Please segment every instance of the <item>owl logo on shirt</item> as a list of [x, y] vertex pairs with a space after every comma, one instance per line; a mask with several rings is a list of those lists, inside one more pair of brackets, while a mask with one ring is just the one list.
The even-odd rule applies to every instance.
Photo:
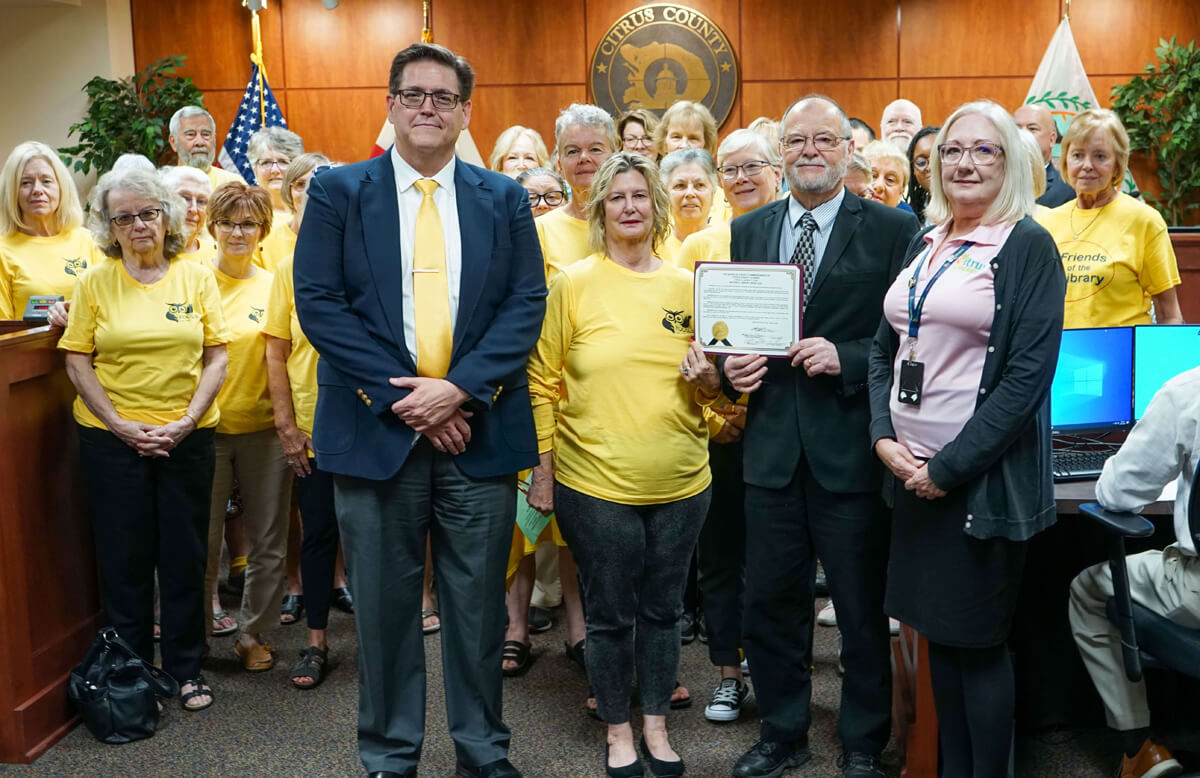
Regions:
[[673, 311], [663, 308], [664, 314], [662, 321], [663, 327], [669, 332], [677, 334], [692, 334], [691, 315], [685, 315], [683, 310]]
[[166, 318], [171, 321], [182, 322], [192, 321], [198, 318], [198, 315], [191, 304], [184, 302], [179, 303], [166, 303], [167, 307]]
[[64, 258], [64, 273], [68, 275], [79, 276], [83, 270], [87, 269], [88, 265], [86, 260], [78, 257], [74, 258]]
[[252, 306], [247, 318], [256, 323], [261, 323], [265, 312], [265, 308], [257, 308]]

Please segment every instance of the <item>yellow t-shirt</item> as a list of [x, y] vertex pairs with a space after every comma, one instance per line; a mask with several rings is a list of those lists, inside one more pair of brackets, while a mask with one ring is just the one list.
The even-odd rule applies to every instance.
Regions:
[[77, 280], [84, 270], [102, 262], [106, 257], [95, 245], [90, 232], [83, 228], [76, 228], [51, 237], [32, 236], [18, 233], [0, 238], [0, 319], [20, 319], [31, 295], [63, 295], [70, 300]]
[[559, 208], [536, 218], [535, 223], [546, 267], [547, 282], [570, 265], [590, 255], [592, 251], [589, 245], [589, 229], [587, 220], [575, 218], [567, 213], [565, 208]]
[[[222, 313], [219, 294], [210, 270], [190, 262], [172, 261], [165, 277], [148, 286], [132, 279], [120, 259], [100, 263], [79, 278], [74, 288], [68, 326], [57, 347], [64, 350], [94, 355], [93, 366], [97, 377], [121, 418], [160, 426], [182, 418], [197, 388], [202, 370], [203, 348], [228, 342], [230, 336]], [[104, 425], [78, 397], [74, 404], [74, 419], [83, 426], [104, 429]], [[198, 427], [215, 427], [220, 417], [215, 401], [199, 420]]]
[[267, 320], [261, 332], [291, 342], [291, 351], [286, 362], [296, 426], [308, 436], [312, 436], [313, 425], [317, 395], [317, 370], [318, 354], [301, 329], [295, 308], [292, 264], [292, 258], [288, 257], [277, 268], [267, 304]]
[[[710, 483], [707, 447], [708, 433], [694, 387], [678, 371], [692, 336], [692, 276], [664, 261], [654, 273], [634, 273], [597, 253], [567, 268], [552, 280], [542, 334], [529, 360], [528, 371], [540, 451], [554, 450], [557, 480], [576, 491], [622, 504], [655, 504], [693, 497]], [[554, 411], [555, 404], [569, 392], [570, 399]]]
[[682, 246], [682, 242], [678, 239], [673, 231], [668, 234], [666, 238], [656, 251], [656, 255], [666, 262], [676, 266], [676, 258]]
[[297, 235], [289, 226], [292, 216], [288, 211], [275, 211], [273, 215], [272, 230], [260, 244], [260, 249], [255, 258], [255, 262], [272, 274], [276, 273], [281, 262], [294, 254]]
[[217, 252], [217, 247], [215, 239], [205, 229], [198, 237], [198, 248], [194, 251], [180, 253], [177, 258], [196, 263], [206, 264], [216, 256]]
[[731, 258], [731, 230], [728, 222], [708, 227], [687, 237], [675, 254], [673, 261], [675, 265], [690, 272], [694, 272], [696, 263], [703, 261], [715, 261], [728, 262]]
[[242, 176], [236, 171], [231, 171], [220, 168], [213, 164], [207, 171], [205, 171], [210, 180], [213, 191], [222, 185], [231, 181], [245, 182]]
[[1079, 209], [1074, 200], [1040, 214], [1036, 220], [1053, 235], [1061, 254], [1067, 280], [1064, 329], [1150, 324], [1152, 296], [1167, 291], [1180, 283], [1179, 271], [1165, 222], [1158, 212], [1122, 192], [1114, 200], [1097, 209]]
[[269, 394], [265, 356], [265, 340], [261, 335], [266, 320], [273, 275], [257, 267], [254, 276], [246, 279], [233, 278], [218, 270], [212, 261], [208, 266], [215, 277], [225, 320], [229, 328], [228, 367], [225, 381], [217, 398], [222, 414], [216, 431], [223, 434], [243, 434], [261, 431], [274, 427], [274, 416]]

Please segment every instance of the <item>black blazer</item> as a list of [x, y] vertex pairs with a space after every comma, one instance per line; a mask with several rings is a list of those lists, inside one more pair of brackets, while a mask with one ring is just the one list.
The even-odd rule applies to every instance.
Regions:
[[1053, 208], [1071, 201], [1076, 197], [1076, 193], [1070, 185], [1066, 183], [1061, 174], [1053, 164], [1047, 164], [1045, 168], [1047, 181], [1046, 190], [1035, 202], [1048, 208]]
[[[803, 324], [803, 337], [824, 337], [836, 346], [843, 374], [809, 378], [802, 368], [792, 368], [787, 358], [770, 358], [762, 387], [750, 395], [744, 439], [744, 476], [746, 483], [765, 488], [781, 489], [793, 480], [802, 454], [822, 487], [837, 494], [875, 491], [881, 486], [881, 464], [870, 448], [867, 366], [871, 342], [881, 318], [883, 297], [900, 267], [908, 244], [919, 228], [913, 214], [860, 198], [847, 190], [815, 278]], [[787, 261], [779, 256], [779, 243], [790, 199], [783, 199], [757, 209], [731, 222], [731, 257], [734, 262]]]

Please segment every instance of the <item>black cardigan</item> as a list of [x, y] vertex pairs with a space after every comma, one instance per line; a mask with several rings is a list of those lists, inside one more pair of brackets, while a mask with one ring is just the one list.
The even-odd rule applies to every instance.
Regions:
[[[1056, 516], [1050, 459], [1049, 392], [1057, 362], [1064, 313], [1065, 277], [1058, 248], [1049, 233], [1028, 216], [1018, 222], [993, 262], [996, 307], [974, 413], [957, 436], [928, 462], [930, 478], [945, 492], [963, 486], [967, 489], [967, 520], [963, 530], [972, 537], [1026, 540], [1054, 523]], [[884, 318], [877, 331], [869, 361], [872, 447], [880, 438], [895, 437], [888, 406], [893, 389], [893, 367], [900, 338]], [[905, 267], [923, 252], [925, 230], [913, 239], [906, 254]], [[889, 503], [895, 479], [889, 472], [885, 476], [884, 497]]]

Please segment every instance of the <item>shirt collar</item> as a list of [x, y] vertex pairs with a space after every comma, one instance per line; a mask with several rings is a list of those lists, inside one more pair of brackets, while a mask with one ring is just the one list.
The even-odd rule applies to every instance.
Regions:
[[[390, 153], [398, 192], [402, 194], [414, 186], [415, 182], [426, 177], [417, 172], [398, 152], [393, 144]], [[450, 160], [443, 168], [430, 178], [434, 180], [443, 188], [453, 194], [454, 190], [454, 180], [456, 161], [456, 156], [452, 156]]]
[[[1014, 222], [1000, 222], [995, 224], [980, 225], [966, 235], [955, 238], [949, 243], [956, 244], [964, 243], [969, 241], [977, 245], [985, 245], [994, 246], [1003, 244], [1014, 227]], [[944, 240], [949, 228], [949, 222], [937, 226], [925, 234], [923, 238], [926, 243], [935, 245], [939, 244]]]
[[811, 213], [816, 222], [818, 232], [825, 234], [831, 229], [845, 196], [846, 189], [841, 187], [833, 198], [819, 205], [810, 212], [789, 193], [788, 198], [788, 205], [789, 223], [794, 229], [797, 225], [805, 212]]

